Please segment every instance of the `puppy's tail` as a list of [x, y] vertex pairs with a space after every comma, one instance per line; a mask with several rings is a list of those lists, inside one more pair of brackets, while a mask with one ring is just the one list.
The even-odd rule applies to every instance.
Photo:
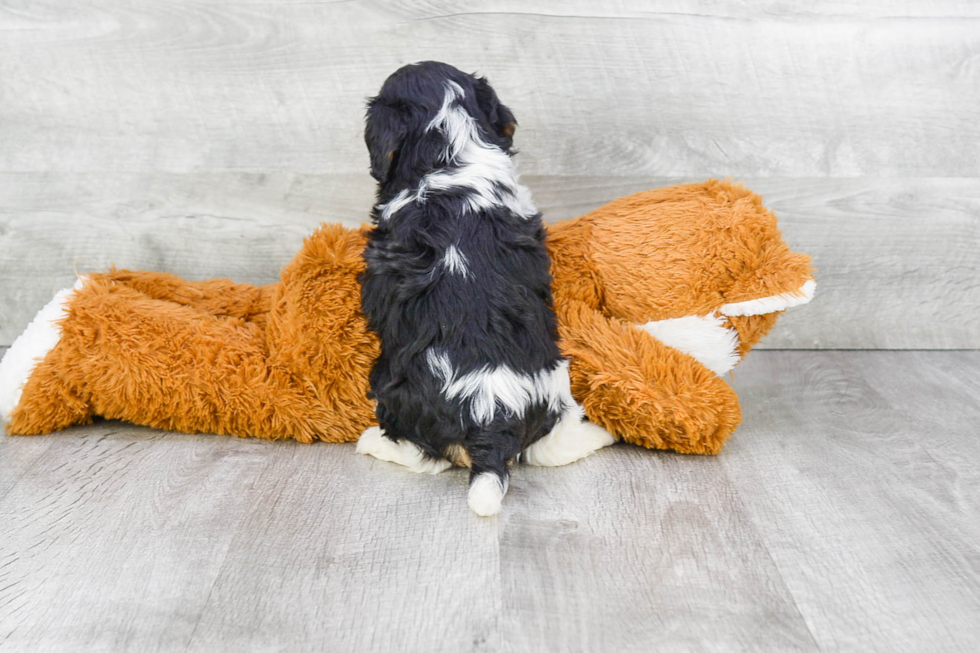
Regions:
[[477, 515], [485, 517], [497, 514], [500, 510], [503, 498], [507, 491], [509, 483], [509, 474], [504, 464], [498, 469], [478, 467], [475, 460], [471, 471], [467, 502], [469, 506]]

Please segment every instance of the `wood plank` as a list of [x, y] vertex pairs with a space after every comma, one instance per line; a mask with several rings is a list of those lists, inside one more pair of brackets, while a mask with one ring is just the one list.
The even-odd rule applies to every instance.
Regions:
[[46, 0], [0, 9], [0, 72], [4, 81], [1, 171], [278, 171], [343, 174], [360, 173], [368, 166], [360, 132], [365, 100], [398, 65], [430, 57], [489, 74], [522, 123], [518, 139], [528, 173], [551, 175], [697, 175], [885, 177], [975, 176], [979, 175], [976, 64], [980, 43], [977, 10], [970, 2], [866, 2], [856, 9], [841, 2], [766, 2], [730, 7], [691, 0], [676, 0], [654, 8], [637, 1], [604, 5], [511, 0], [493, 8], [467, 1], [385, 3], [305, 2], [300, 3], [106, 0], [96, 5], [72, 5]]
[[727, 478], [721, 458], [660, 454], [621, 444], [574, 465], [558, 469], [517, 468], [501, 526], [501, 566], [504, 609], [501, 630], [517, 651], [633, 651], [756, 650], [764, 633], [766, 649], [782, 651], [819, 651], [739, 497], [739, 489]]
[[[225, 173], [193, 174], [0, 174], [0, 291], [5, 299], [0, 315], [0, 344], [9, 344], [57, 290], [74, 282], [73, 267], [83, 272], [111, 265], [172, 271], [190, 278], [227, 277], [255, 283], [270, 283], [319, 221], [338, 221], [353, 226], [365, 219], [373, 196], [372, 180], [365, 174], [351, 176]], [[818, 271], [818, 295], [810, 305], [788, 312], [762, 346], [774, 348], [980, 348], [980, 283], [980, 179], [789, 179], [749, 178], [744, 183], [761, 193], [777, 214], [786, 240], [794, 249], [811, 253]], [[524, 176], [548, 221], [580, 215], [615, 198], [638, 191], [696, 179], [664, 177], [544, 177]]]
[[[87, 650], [423, 650], [432, 651], [613, 650], [899, 650], [972, 651], [980, 635], [980, 490], [977, 383], [980, 352], [756, 352], [734, 374], [746, 420], [720, 457], [675, 456], [618, 445], [577, 464], [556, 470], [516, 466], [502, 515], [481, 521], [465, 507], [465, 472], [421, 477], [355, 453], [351, 445], [304, 445], [165, 433], [107, 422], [50, 436], [49, 445], [0, 499], [0, 652]], [[39, 439], [2, 436], [0, 467], [28, 452]]]
[[[896, 375], [879, 361], [905, 361], [902, 374], [917, 375], [916, 353], [758, 352], [736, 371], [736, 385], [743, 402], [745, 422], [720, 458], [817, 643], [824, 650], [974, 650], [980, 635], [980, 576], [975, 563], [980, 551], [980, 476], [973, 465], [980, 447], [976, 440], [976, 395], [967, 408], [944, 415], [930, 406], [929, 397], [906, 391], [894, 396], [901, 401], [888, 401], [875, 389], [890, 384]], [[939, 368], [959, 352], [935, 352], [928, 354]], [[924, 412], [932, 417], [929, 429], [916, 417]]]
[[[0, 502], [0, 646], [2, 651], [161, 651], [182, 650], [187, 644], [240, 523], [254, 501], [254, 480], [268, 460], [271, 443], [204, 436], [184, 436], [108, 422], [53, 435], [43, 458], [30, 468]], [[0, 459], [9, 459], [32, 447], [34, 438], [0, 438]]]
[[[925, 351], [893, 352], [850, 352], [847, 357], [849, 365], [861, 369], [876, 392], [907, 419], [914, 420], [917, 429], [929, 434], [922, 442], [931, 448], [940, 443], [951, 448], [942, 457], [951, 463], [964, 466], [964, 471], [972, 472], [978, 468], [962, 455], [963, 447], [978, 447], [974, 450], [980, 458], [980, 439], [961, 437], [972, 426], [980, 423], [980, 350], [940, 353]], [[941, 426], [953, 421], [956, 427], [950, 431]], [[906, 405], [908, 397], [915, 397], [915, 407]]]
[[[18, 446], [5, 449], [0, 456], [0, 502], [9, 493], [20, 480], [25, 475], [41, 460], [46, 456], [51, 445], [50, 436], [36, 436]], [[3, 431], [2, 442], [8, 438], [6, 431]]]
[[[4, 447], [3, 443], [8, 439], [6, 432], [4, 429], [3, 434], [0, 438], [0, 502], [25, 474], [37, 463], [44, 458], [51, 444], [51, 436], [41, 436], [22, 439], [18, 446]], [[7, 347], [0, 347], [0, 359], [5, 355]]]
[[498, 635], [501, 594], [497, 519], [477, 519], [466, 506], [466, 475], [461, 469], [434, 477], [413, 474], [395, 465], [355, 454], [353, 445], [287, 446], [276, 448], [271, 465], [255, 481], [264, 490], [250, 508], [249, 515], [232, 544], [223, 571], [215, 583], [188, 651], [229, 651], [254, 650], [445, 651], [500, 650], [490, 642]]

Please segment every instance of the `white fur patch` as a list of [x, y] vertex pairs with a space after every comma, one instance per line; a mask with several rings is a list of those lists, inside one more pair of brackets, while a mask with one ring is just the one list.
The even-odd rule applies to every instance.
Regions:
[[723, 375], [732, 369], [740, 360], [737, 349], [739, 342], [737, 331], [726, 327], [724, 317], [712, 314], [703, 317], [689, 316], [649, 322], [639, 326], [665, 344], [692, 356], [718, 375]]
[[381, 211], [381, 221], [388, 221], [395, 213], [408, 204], [418, 199], [414, 196], [406, 189], [404, 189], [387, 203], [378, 205], [378, 207]]
[[497, 514], [500, 510], [503, 498], [507, 490], [507, 480], [502, 480], [494, 473], [481, 473], [476, 476], [470, 484], [468, 492], [468, 505], [477, 515], [485, 517]]
[[427, 127], [427, 130], [438, 129], [446, 135], [448, 140], [447, 149], [444, 155], [446, 162], [453, 161], [467, 145], [467, 141], [472, 138], [473, 124], [472, 118], [453, 104], [457, 101], [465, 98], [465, 92], [456, 82], [448, 81], [443, 103], [439, 111]]
[[529, 464], [539, 466], [559, 466], [569, 464], [587, 456], [599, 449], [615, 443], [616, 439], [605, 429], [584, 420], [584, 411], [580, 405], [576, 403], [564, 413], [550, 433], [537, 441], [525, 450], [522, 459]]
[[460, 275], [465, 278], [468, 276], [469, 272], [467, 265], [467, 259], [459, 250], [455, 245], [450, 245], [446, 250], [441, 262], [451, 273]]
[[720, 311], [723, 315], [731, 317], [740, 316], [750, 316], [766, 314], [780, 311], [810, 302], [815, 294], [816, 282], [812, 279], [805, 282], [798, 291], [784, 293], [763, 298], [726, 304], [721, 307]]
[[451, 467], [451, 462], [443, 459], [434, 459], [426, 456], [418, 446], [407, 440], [395, 442], [384, 436], [383, 431], [379, 426], [374, 426], [365, 430], [361, 435], [356, 446], [356, 453], [370, 455], [378, 459], [403, 465], [413, 472], [420, 473], [437, 474]]
[[543, 369], [532, 375], [519, 373], [504, 365], [493, 368], [488, 367], [459, 376], [445, 353], [430, 349], [426, 352], [427, 362], [432, 373], [443, 382], [442, 393], [449, 399], [469, 399], [472, 417], [478, 424], [486, 424], [492, 420], [499, 404], [512, 415], [520, 417], [529, 405], [536, 403], [546, 403], [552, 410], [559, 411], [574, 403], [571, 395], [567, 361], [562, 361], [552, 370]]
[[463, 91], [455, 82], [450, 82], [441, 109], [429, 124], [428, 129], [439, 129], [447, 138], [446, 162], [456, 164], [456, 169], [431, 173], [424, 178], [417, 192], [418, 201], [423, 201], [427, 190], [446, 190], [458, 187], [466, 187], [474, 192], [465, 197], [472, 211], [502, 206], [525, 219], [533, 218], [538, 212], [531, 199], [529, 190], [521, 185], [511, 157], [498, 147], [485, 142], [481, 137], [474, 119], [461, 108], [455, 105], [456, 100], [463, 97]]
[[60, 290], [47, 305], [41, 309], [25, 330], [14, 342], [0, 363], [0, 418], [9, 419], [20, 400], [25, 385], [36, 367], [57, 344], [61, 336], [61, 330], [58, 322], [66, 316], [66, 310], [72, 293], [82, 285], [84, 278], [80, 278], [73, 288]]

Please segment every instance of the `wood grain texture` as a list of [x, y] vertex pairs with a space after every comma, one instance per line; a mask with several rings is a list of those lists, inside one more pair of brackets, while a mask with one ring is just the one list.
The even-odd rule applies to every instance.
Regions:
[[954, 405], [935, 400], [952, 387], [963, 397], [962, 384], [980, 369], [980, 358], [973, 352], [934, 354], [886, 352], [767, 352], [750, 358], [737, 379], [745, 416], [740, 436], [735, 438], [722, 461], [817, 642], [823, 650], [972, 650], [980, 639], [980, 574], [976, 562], [980, 553], [980, 479], [974, 463], [980, 451], [975, 429], [980, 412], [976, 393]]
[[[74, 271], [100, 270], [110, 265], [170, 271], [191, 278], [227, 277], [254, 283], [271, 283], [318, 223], [329, 220], [355, 226], [364, 220], [374, 192], [369, 176], [221, 173], [187, 175], [138, 173], [106, 176], [98, 174], [0, 174], [0, 286], [4, 289], [0, 318], [0, 344], [10, 344], [55, 292], [74, 283]], [[796, 250], [810, 253], [818, 270], [819, 291], [812, 304], [788, 312], [761, 346], [773, 348], [980, 348], [980, 202], [980, 179], [777, 179], [761, 177], [744, 179], [777, 213], [786, 241]], [[654, 177], [558, 177], [529, 175], [524, 178], [548, 221], [574, 217], [623, 195], [696, 178]]]
[[[222, 560], [253, 498], [253, 484], [258, 471], [269, 463], [265, 441], [244, 441], [227, 448], [220, 438], [185, 437], [113, 423], [105, 423], [54, 436], [44, 458], [22, 476], [0, 504], [0, 519], [4, 532], [0, 554], [0, 650], [103, 651], [182, 651], [193, 633]], [[31, 438], [5, 439], [1, 456], [12, 456], [23, 446], [31, 446]]]
[[666, 651], [731, 650], [818, 651], [790, 593], [741, 504], [737, 489], [728, 481], [720, 458], [650, 454], [649, 450], [623, 446], [571, 467], [556, 469], [521, 468], [515, 477], [501, 528], [500, 551], [504, 612], [501, 624], [504, 637], [518, 651]]
[[[51, 443], [49, 436], [42, 436], [25, 443], [21, 446], [11, 449], [0, 454], [0, 500], [15, 486], [22, 476], [29, 472], [33, 465], [42, 459]], [[0, 347], [0, 359], [6, 352], [7, 347]], [[0, 534], [4, 530], [0, 528]]]
[[0, 471], [25, 466], [0, 500], [0, 651], [386, 651], [564, 651], [893, 650], [974, 651], [980, 636], [980, 480], [977, 470], [980, 352], [755, 352], [734, 374], [746, 420], [720, 457], [706, 458], [665, 454], [619, 445], [560, 470], [516, 467], [502, 515], [481, 521], [465, 507], [465, 474], [456, 471], [429, 478], [354, 453], [351, 445], [304, 445], [170, 434], [108, 422], [39, 439], [0, 436]]
[[188, 650], [207, 652], [219, 650], [440, 651], [499, 650], [487, 642], [496, 635], [501, 599], [497, 522], [470, 517], [465, 501], [466, 475], [459, 470], [437, 476], [415, 475], [393, 465], [355, 454], [353, 444], [324, 447], [298, 445], [281, 448], [264, 474], [255, 481], [265, 488], [254, 504], [211, 591], [211, 604], [204, 611]]
[[38, 0], [5, 3], [0, 11], [0, 70], [4, 93], [0, 171], [211, 171], [361, 173], [368, 165], [359, 130], [365, 100], [399, 64], [434, 58], [488, 74], [519, 118], [527, 173], [553, 175], [715, 175], [976, 177], [980, 172], [980, 125], [976, 120], [980, 18], [970, 2], [913, 3], [767, 2], [733, 7], [698, 1], [595, 3], [510, 0], [490, 5], [470, 0], [423, 2], [235, 2], [102, 0], [84, 4]]

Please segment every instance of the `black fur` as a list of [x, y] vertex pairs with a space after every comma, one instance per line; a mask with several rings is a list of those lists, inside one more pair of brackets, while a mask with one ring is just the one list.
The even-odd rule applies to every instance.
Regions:
[[[431, 347], [446, 353], [458, 375], [503, 365], [529, 376], [560, 363], [544, 229], [539, 213], [527, 218], [501, 206], [475, 211], [467, 207], [467, 197], [476, 191], [462, 186], [445, 191], [428, 190], [423, 202], [411, 202], [383, 222], [380, 208], [404, 189], [414, 193], [428, 173], [455, 169], [445, 161], [447, 138], [437, 129], [426, 129], [443, 105], [448, 81], [456, 82], [465, 94], [457, 103], [476, 121], [482, 140], [512, 156], [513, 115], [485, 80], [462, 72], [444, 63], [428, 62], [404, 67], [390, 76], [368, 107], [365, 136], [370, 155], [372, 176], [379, 182], [372, 229], [364, 256], [368, 267], [361, 279], [363, 307], [371, 327], [381, 338], [381, 353], [370, 375], [371, 394], [377, 401], [377, 416], [386, 436], [397, 441], [404, 438], [418, 445], [429, 457], [444, 457], [451, 445], [463, 445], [472, 460], [471, 476], [491, 471], [506, 483], [508, 462], [552, 429], [561, 412], [541, 403], [530, 405], [521, 418], [508, 413], [498, 404], [493, 420], [481, 425], [472, 419], [469, 401], [447, 400], [442, 393], [443, 383], [431, 370], [425, 354]], [[466, 256], [468, 275], [449, 272], [440, 262], [448, 246], [454, 245]]]

